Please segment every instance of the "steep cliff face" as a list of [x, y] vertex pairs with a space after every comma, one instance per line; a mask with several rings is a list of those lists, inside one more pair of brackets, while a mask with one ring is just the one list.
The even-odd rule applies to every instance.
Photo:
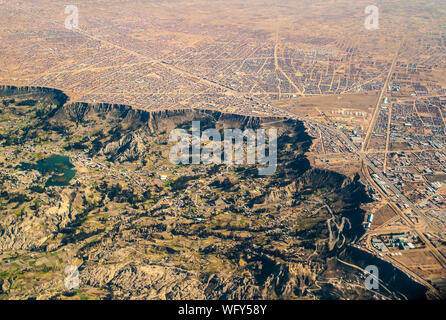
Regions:
[[5, 96], [9, 96], [25, 94], [32, 94], [35, 98], [41, 97], [45, 97], [46, 101], [54, 104], [59, 107], [63, 106], [68, 100], [68, 96], [60, 90], [45, 87], [41, 87], [25, 86], [19, 87], [8, 85], [0, 85], [0, 97]]
[[336, 172], [318, 169], [307, 170], [301, 177], [297, 189], [303, 192], [313, 192], [321, 188], [326, 188], [330, 190], [337, 190], [336, 197], [329, 196], [328, 199], [332, 204], [332, 208], [342, 216], [348, 219], [351, 227], [343, 231], [344, 235], [348, 236], [351, 240], [358, 238], [362, 235], [365, 230], [362, 225], [364, 218], [363, 212], [360, 209], [361, 204], [371, 201], [365, 190], [364, 186], [359, 181], [359, 176], [357, 175], [353, 178], [346, 177]]
[[219, 128], [239, 128], [243, 130], [247, 128], [257, 129], [265, 122], [276, 122], [284, 119], [271, 117], [267, 118], [253, 117], [231, 114], [224, 114], [218, 111], [182, 109], [177, 110], [151, 111], [138, 110], [124, 105], [115, 105], [99, 103], [95, 104], [81, 103], [72, 103], [62, 106], [51, 119], [52, 123], [59, 125], [81, 125], [88, 122], [100, 125], [101, 120], [105, 120], [104, 123], [107, 128], [125, 125], [126, 129], [118, 128], [122, 135], [118, 141], [108, 141], [97, 154], [105, 155], [120, 162], [139, 160], [143, 157], [150, 144], [150, 138], [158, 134], [168, 132], [182, 125], [189, 127], [193, 121], [200, 121], [203, 131], [207, 126]]

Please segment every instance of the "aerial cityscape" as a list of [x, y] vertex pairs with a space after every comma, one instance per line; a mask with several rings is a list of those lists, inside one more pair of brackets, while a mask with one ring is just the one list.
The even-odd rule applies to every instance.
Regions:
[[[0, 1], [0, 300], [54, 299], [269, 300], [443, 300], [446, 296], [446, 2], [441, 0], [210, 0], [94, 0], [69, 3], [52, 0]], [[188, 134], [186, 149], [175, 145], [176, 134]], [[182, 161], [172, 161], [172, 152], [188, 150]], [[271, 173], [262, 174], [258, 167], [270, 165]], [[236, 157], [246, 150], [246, 164]], [[212, 146], [212, 162], [204, 157]], [[194, 162], [196, 136], [198, 160]], [[258, 145], [250, 155], [251, 142]], [[251, 154], [259, 161], [249, 162]]]

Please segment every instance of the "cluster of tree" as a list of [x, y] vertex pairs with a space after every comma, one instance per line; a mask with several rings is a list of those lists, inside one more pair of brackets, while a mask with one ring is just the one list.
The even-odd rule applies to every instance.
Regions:
[[31, 99], [26, 99], [28, 100], [23, 100], [19, 102], [16, 103], [16, 106], [34, 106], [36, 105], [38, 101]]
[[46, 120], [51, 115], [53, 110], [50, 106], [44, 105], [40, 105], [35, 111], [35, 117], [41, 120]]
[[43, 121], [42, 128], [43, 130], [49, 132], [49, 131], [53, 131], [63, 136], [67, 136], [69, 135], [69, 131], [67, 127], [62, 125], [58, 125], [53, 123], [48, 122], [50, 121], [45, 121], [44, 123]]
[[101, 149], [103, 145], [102, 141], [100, 136], [96, 136], [91, 142], [91, 147], [88, 153], [89, 155], [93, 157], [93, 156], [97, 155], [97, 154]]
[[67, 232], [64, 232], [61, 243], [63, 244], [61, 245], [65, 245], [69, 243], [77, 243], [84, 240], [96, 235], [101, 234], [106, 229], [100, 229], [94, 230], [90, 232], [85, 232], [81, 230], [81, 231], [76, 233], [74, 229], [70, 229], [68, 230], [64, 230]]
[[121, 125], [118, 125], [110, 129], [108, 133], [110, 138], [109, 139], [110, 142], [112, 142], [120, 140], [122, 136], [122, 129]]
[[74, 143], [70, 143], [66, 146], [63, 148], [67, 151], [74, 150], [83, 150], [88, 148], [88, 146], [87, 146], [81, 142], [72, 142]]
[[45, 191], [45, 190], [42, 186], [38, 185], [33, 185], [28, 189], [32, 192], [39, 193], [44, 193]]
[[4, 99], [2, 100], [2, 104], [4, 107], [8, 107], [10, 105], [8, 104], [13, 104], [15, 103], [15, 99]]
[[2, 135], [0, 133], [0, 140], [4, 140], [2, 144], [3, 147], [11, 146], [15, 145], [19, 145], [21, 140], [18, 136], [14, 134], [10, 134]]
[[0, 194], [1, 197], [7, 200], [8, 200], [9, 203], [17, 203], [17, 206], [25, 202], [29, 202], [31, 199], [26, 194], [18, 193], [11, 193], [11, 194], [6, 191], [2, 191]]
[[145, 192], [142, 197], [134, 192], [134, 190], [130, 189], [124, 189], [120, 184], [116, 183], [109, 186], [105, 180], [100, 185], [96, 187], [96, 190], [100, 192], [104, 195], [107, 195], [110, 200], [119, 203], [125, 203], [134, 204], [142, 202], [146, 200], [146, 197], [151, 197], [150, 191]]

